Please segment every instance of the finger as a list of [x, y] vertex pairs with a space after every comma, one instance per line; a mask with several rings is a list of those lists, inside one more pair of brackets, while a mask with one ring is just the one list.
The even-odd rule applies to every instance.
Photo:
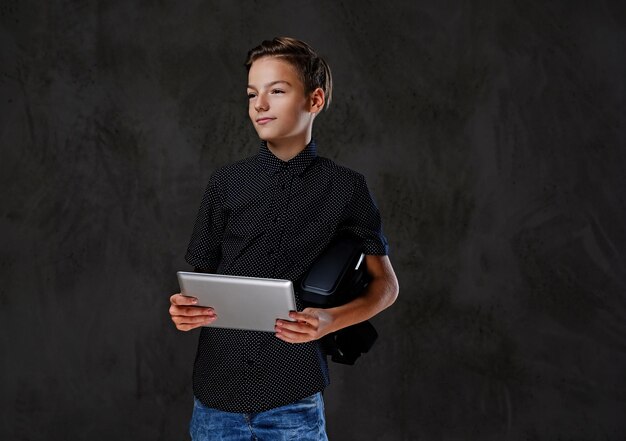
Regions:
[[216, 315], [210, 316], [179, 316], [173, 315], [171, 318], [174, 323], [179, 324], [187, 324], [206, 323], [210, 323], [214, 321], [217, 317]]
[[299, 321], [303, 321], [307, 322], [310, 318], [311, 316], [310, 315], [303, 312], [292, 311], [289, 313], [289, 317], [293, 320]]
[[315, 328], [307, 322], [293, 322], [278, 320], [276, 324], [276, 330], [281, 331], [289, 331], [302, 334], [312, 334], [315, 332]]
[[173, 316], [172, 320], [178, 329], [184, 331], [190, 330], [199, 327], [209, 325], [217, 319], [217, 316], [213, 317], [181, 317]]
[[[299, 322], [303, 322], [307, 323], [316, 328], [318, 327], [319, 323], [319, 318], [315, 315], [309, 314], [305, 312], [294, 312], [289, 312], [289, 317]], [[287, 321], [283, 320], [283, 323], [290, 323]]]
[[275, 333], [275, 336], [279, 339], [288, 343], [303, 343], [308, 342], [312, 340], [311, 336], [304, 334], [300, 333], [296, 333], [288, 330], [280, 330]]
[[275, 337], [287, 343], [305, 343], [303, 342], [295, 341], [280, 334], [275, 334]]
[[178, 325], [176, 326], [178, 330], [183, 331], [188, 331], [204, 326], [203, 324], [181, 324], [183, 325]]
[[277, 324], [275, 328], [276, 333], [283, 336], [288, 339], [295, 341], [301, 342], [305, 341], [309, 341], [316, 338], [316, 330], [311, 328], [310, 326], [305, 323], [292, 323], [288, 324], [282, 325]]
[[208, 307], [196, 307], [182, 306], [172, 305], [169, 309], [170, 315], [185, 316], [211, 315], [215, 314], [214, 308]]
[[194, 297], [189, 296], [185, 296], [180, 293], [176, 293], [170, 297], [170, 303], [176, 305], [193, 305], [197, 304], [198, 300]]

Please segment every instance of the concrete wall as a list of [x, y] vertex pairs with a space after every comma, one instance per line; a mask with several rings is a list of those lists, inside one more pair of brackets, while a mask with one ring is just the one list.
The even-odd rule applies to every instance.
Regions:
[[168, 298], [178, 287], [174, 271], [189, 268], [183, 257], [206, 180], [215, 167], [257, 152], [258, 141], [246, 114], [244, 58], [248, 49], [275, 35], [292, 35], [311, 43], [334, 69], [335, 93], [331, 110], [319, 117], [314, 130], [321, 154], [364, 173], [379, 205], [401, 289], [398, 303], [374, 320], [381, 334], [379, 344], [354, 367], [332, 366], [332, 384], [326, 393], [328, 428], [332, 440], [623, 440], [626, 436], [626, 200], [626, 126], [626, 9], [622, 1], [419, 1], [374, 2], [364, 1], [184, 2], [3, 2], [0, 9], [2, 51], [0, 57], [0, 281], [0, 438], [4, 440], [183, 440], [192, 406], [190, 384], [197, 334], [177, 333], [167, 316]]

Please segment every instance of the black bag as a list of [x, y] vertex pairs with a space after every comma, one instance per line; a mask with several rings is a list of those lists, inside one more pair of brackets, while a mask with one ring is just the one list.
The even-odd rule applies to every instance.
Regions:
[[[359, 296], [367, 286], [370, 279], [364, 262], [365, 256], [360, 250], [357, 242], [348, 235], [338, 235], [315, 261], [295, 286], [300, 298], [306, 306], [328, 308], [344, 304]], [[362, 353], [368, 352], [376, 341], [378, 335], [374, 327], [368, 320], [345, 328], [323, 337], [321, 341], [323, 348], [333, 361], [339, 363], [353, 365]]]

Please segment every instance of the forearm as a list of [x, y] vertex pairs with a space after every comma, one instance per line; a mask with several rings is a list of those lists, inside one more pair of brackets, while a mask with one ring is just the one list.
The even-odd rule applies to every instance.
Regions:
[[332, 316], [332, 332], [355, 324], [367, 320], [376, 315], [394, 303], [398, 294], [398, 284], [395, 276], [390, 275], [385, 277], [376, 277], [371, 280], [363, 294], [347, 304], [332, 308], [327, 310]]

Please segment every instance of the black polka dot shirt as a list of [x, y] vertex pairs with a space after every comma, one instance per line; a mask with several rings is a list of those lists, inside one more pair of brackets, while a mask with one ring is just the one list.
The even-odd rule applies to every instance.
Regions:
[[[256, 155], [219, 168], [211, 176], [202, 200], [186, 256], [186, 261], [200, 271], [232, 275], [298, 280], [337, 232], [349, 232], [360, 239], [365, 254], [387, 255], [387, 241], [382, 231], [380, 214], [362, 175], [317, 154], [314, 139], [303, 151], [289, 161], [283, 161], [274, 155], [263, 141]], [[279, 340], [273, 333], [204, 327], [201, 331], [193, 375], [193, 393], [206, 406], [230, 412], [255, 413], [294, 402], [324, 389], [329, 383], [328, 367], [319, 343], [290, 344]], [[303, 308], [296, 298], [298, 310]]]

